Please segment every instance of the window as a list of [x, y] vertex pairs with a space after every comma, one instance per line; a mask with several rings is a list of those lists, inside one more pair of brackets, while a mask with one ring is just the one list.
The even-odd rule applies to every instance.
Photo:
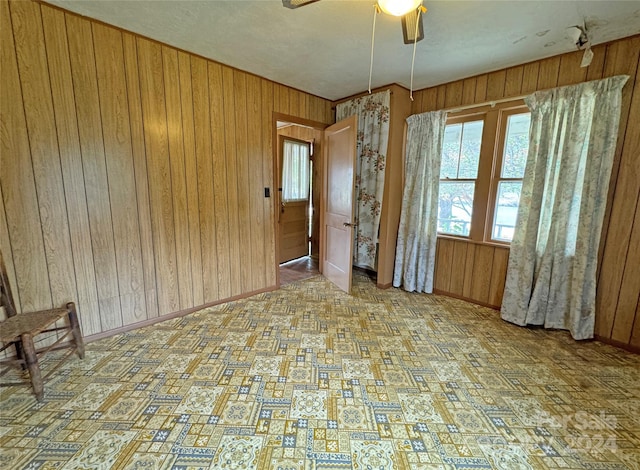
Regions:
[[508, 242], [512, 240], [515, 227], [525, 167], [529, 144], [530, 112], [507, 115], [505, 120], [504, 143], [497, 162], [495, 182], [496, 186], [494, 198], [495, 202], [493, 209], [492, 234], [491, 239], [499, 241]]
[[441, 164], [438, 217], [438, 230], [443, 233], [468, 236], [470, 232], [471, 220], [473, 209], [475, 187], [478, 170], [482, 137], [483, 120], [467, 122], [447, 125], [445, 129]]
[[310, 147], [308, 143], [299, 141], [285, 139], [283, 146], [282, 194], [282, 198], [283, 202], [307, 201], [309, 197], [309, 189], [310, 185], [309, 181], [310, 169]]
[[530, 115], [525, 105], [511, 103], [492, 108], [486, 107], [451, 115], [445, 129], [442, 152], [438, 206], [438, 232], [443, 235], [461, 237], [480, 242], [509, 243], [512, 239], [515, 227], [525, 165], [528, 151]]

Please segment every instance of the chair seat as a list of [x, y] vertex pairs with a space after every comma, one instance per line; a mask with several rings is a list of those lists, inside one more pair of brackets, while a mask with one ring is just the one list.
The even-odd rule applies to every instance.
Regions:
[[68, 315], [68, 309], [63, 308], [55, 309], [19, 314], [9, 318], [0, 323], [0, 341], [7, 343], [17, 341], [22, 334], [28, 333], [34, 336], [46, 329], [52, 324]]

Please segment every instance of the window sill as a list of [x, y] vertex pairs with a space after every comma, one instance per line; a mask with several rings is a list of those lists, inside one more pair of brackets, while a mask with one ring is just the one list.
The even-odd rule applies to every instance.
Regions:
[[502, 248], [510, 249], [510, 243], [501, 242], [493, 241], [481, 241], [473, 240], [467, 237], [451, 235], [439, 234], [438, 233], [437, 238], [440, 239], [464, 242], [471, 244], [478, 245], [483, 245]]

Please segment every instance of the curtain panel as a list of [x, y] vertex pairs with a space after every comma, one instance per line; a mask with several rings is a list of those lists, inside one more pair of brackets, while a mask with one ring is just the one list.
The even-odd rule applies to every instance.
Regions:
[[369, 95], [338, 104], [336, 108], [336, 120], [339, 121], [355, 114], [358, 118], [356, 171], [355, 176], [355, 188], [356, 200], [354, 217], [357, 225], [354, 234], [354, 256], [353, 264], [359, 267], [377, 271], [377, 245], [384, 186], [385, 171], [389, 134], [390, 90], [383, 92]]
[[310, 165], [309, 160], [309, 144], [285, 139], [283, 147], [282, 191], [282, 198], [283, 202], [303, 201], [309, 198], [310, 177], [309, 170]]
[[405, 290], [432, 293], [433, 285], [437, 231], [438, 199], [442, 147], [447, 117], [446, 111], [435, 111], [411, 116], [407, 118], [407, 129], [405, 167], [405, 179], [397, 244], [393, 283], [394, 287], [402, 286]]
[[621, 91], [628, 77], [620, 76], [535, 93], [524, 99], [532, 112], [529, 148], [515, 232], [511, 247], [501, 314], [503, 319], [519, 325], [543, 325], [548, 328], [569, 329], [574, 339], [591, 339], [594, 333], [597, 256], [618, 132], [621, 107]]

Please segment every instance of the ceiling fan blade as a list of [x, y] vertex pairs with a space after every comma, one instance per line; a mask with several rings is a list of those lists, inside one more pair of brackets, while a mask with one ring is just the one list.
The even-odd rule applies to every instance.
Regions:
[[[420, 7], [416, 10], [410, 12], [403, 16], [401, 20], [403, 33], [404, 44], [413, 44], [423, 39], [424, 39], [423, 23], [422, 19], [423, 15], [422, 7]], [[417, 35], [416, 32], [416, 20], [418, 22]]]
[[282, 0], [283, 6], [290, 9], [294, 9], [314, 3], [320, 0]]

